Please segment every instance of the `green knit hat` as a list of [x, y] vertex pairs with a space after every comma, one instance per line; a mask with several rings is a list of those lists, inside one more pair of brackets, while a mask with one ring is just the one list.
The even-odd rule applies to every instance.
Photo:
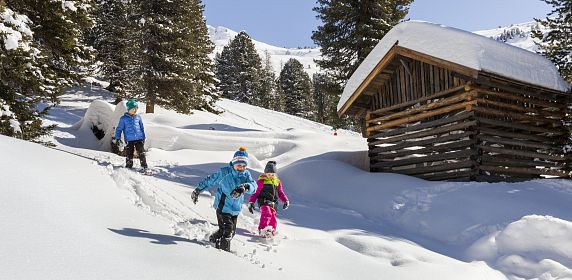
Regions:
[[132, 99], [131, 99], [126, 102], [127, 111], [129, 111], [134, 108], [138, 108], [138, 105], [136, 100]]

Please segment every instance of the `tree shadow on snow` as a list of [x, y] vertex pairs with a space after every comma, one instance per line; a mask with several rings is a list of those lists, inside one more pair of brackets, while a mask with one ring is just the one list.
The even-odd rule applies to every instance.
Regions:
[[194, 124], [196, 125], [191, 125], [179, 127], [178, 128], [183, 129], [187, 129], [206, 130], [221, 131], [240, 132], [251, 132], [260, 131], [262, 130], [243, 128], [241, 128], [224, 124]]
[[[154, 177], [161, 179], [178, 183], [186, 185], [190, 187], [196, 187], [200, 181], [209, 175], [228, 165], [228, 163], [209, 163], [205, 164], [188, 165], [172, 166], [155, 166], [159, 169], [164, 169], [168, 172], [157, 172]], [[261, 173], [249, 169], [250, 172], [253, 179], [256, 180]], [[218, 187], [214, 186], [208, 190], [212, 193], [215, 193], [217, 188]]]
[[154, 244], [169, 245], [173, 245], [178, 243], [176, 242], [184, 242], [197, 243], [199, 242], [180, 237], [168, 235], [158, 234], [151, 233], [145, 230], [129, 228], [124, 228], [120, 230], [107, 228], [111, 231], [118, 234], [131, 237], [135, 237], [148, 239], [152, 240], [149, 242]]

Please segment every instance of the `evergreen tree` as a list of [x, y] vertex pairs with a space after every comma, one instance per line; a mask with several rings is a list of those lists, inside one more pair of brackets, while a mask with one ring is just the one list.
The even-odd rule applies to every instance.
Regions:
[[94, 46], [97, 51], [97, 59], [101, 64], [100, 68], [101, 74], [109, 83], [107, 89], [116, 95], [116, 103], [130, 96], [127, 92], [135, 92], [133, 81], [137, 81], [140, 74], [138, 64], [139, 60], [137, 51], [141, 49], [135, 36], [137, 33], [138, 24], [133, 20], [133, 3], [129, 1], [103, 0], [96, 0], [96, 7], [95, 12], [96, 24], [91, 34]]
[[273, 70], [271, 61], [271, 57], [268, 51], [269, 50], [265, 50], [265, 56], [263, 66], [261, 70], [260, 80], [260, 88], [258, 93], [257, 104], [253, 104], [258, 106], [277, 111], [281, 109], [279, 97], [276, 91], [276, 77]]
[[52, 102], [57, 102], [58, 95], [66, 88], [80, 83], [85, 71], [93, 60], [94, 56], [92, 49], [83, 42], [84, 33], [91, 28], [93, 21], [89, 10], [92, 6], [91, 0], [76, 0], [72, 1], [50, 0], [43, 1], [31, 0], [6, 0], [7, 6], [16, 12], [27, 16], [31, 22], [30, 26], [33, 33], [33, 39], [41, 53], [38, 57], [42, 66], [42, 73], [49, 85], [48, 89], [36, 92], [50, 98]]
[[0, 134], [38, 142], [42, 142], [41, 137], [51, 132], [54, 126], [43, 126], [41, 116], [47, 113], [49, 106], [41, 110], [37, 109], [37, 105], [41, 101], [57, 102], [62, 89], [78, 82], [82, 76], [80, 70], [87, 65], [92, 56], [90, 49], [82, 43], [83, 33], [89, 27], [91, 22], [88, 11], [88, 1], [34, 1], [30, 0], [6, 1], [0, 0], [0, 31]]
[[262, 66], [260, 58], [249, 35], [246, 32], [242, 31], [232, 39], [223, 49], [219, 56], [216, 57], [216, 71], [219, 82], [219, 87], [222, 93], [223, 97], [245, 103], [256, 105], [261, 105], [265, 98], [261, 92], [262, 84]]
[[286, 62], [280, 74], [278, 84], [284, 97], [285, 108], [285, 112], [289, 114], [309, 119], [313, 119], [315, 115], [314, 112], [314, 103], [310, 79], [307, 73], [304, 71], [303, 66], [298, 60], [292, 58]]
[[214, 47], [208, 36], [208, 32], [203, 15], [204, 7], [200, 0], [153, 0], [149, 1], [139, 1], [140, 44], [143, 48], [141, 67], [143, 71], [141, 87], [145, 89], [146, 112], [153, 113], [155, 103], [182, 113], [189, 113], [193, 108], [215, 112], [214, 103], [218, 98], [218, 93], [215, 86], [214, 66], [208, 55], [213, 51]]
[[409, 6], [414, 0], [317, 0], [318, 6], [312, 9], [318, 13], [317, 18], [324, 23], [313, 33], [312, 38], [317, 45], [321, 47], [322, 58], [316, 61], [318, 65], [336, 81], [340, 84], [344, 84], [377, 43], [394, 26], [403, 20], [407, 14]]
[[543, 34], [538, 30], [533, 31], [533, 37], [541, 40], [539, 44], [541, 54], [545, 56], [555, 64], [564, 78], [570, 83], [572, 83], [572, 0], [542, 0], [553, 7], [553, 9], [545, 20], [539, 19], [535, 21], [551, 30], [547, 34]]
[[314, 93], [314, 98], [316, 106], [316, 121], [324, 124], [331, 125], [334, 129], [341, 128], [346, 128], [351, 125], [351, 121], [346, 118], [340, 118], [337, 114], [337, 104], [340, 98], [343, 89], [327, 75], [322, 73], [315, 73], [312, 80]]

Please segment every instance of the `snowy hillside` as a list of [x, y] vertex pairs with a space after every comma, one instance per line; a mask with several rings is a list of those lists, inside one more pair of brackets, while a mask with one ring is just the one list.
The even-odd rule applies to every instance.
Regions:
[[532, 38], [532, 30], [539, 30], [544, 33], [549, 30], [535, 22], [528, 22], [526, 23], [516, 24], [506, 27], [501, 27], [494, 29], [478, 31], [474, 32], [475, 33], [487, 37], [510, 44], [511, 45], [531, 51], [535, 52], [539, 49], [535, 44], [535, 39]]
[[[263, 61], [264, 61], [267, 51], [270, 56], [272, 65], [277, 75], [279, 75], [280, 71], [285, 63], [291, 58], [294, 58], [301, 62], [306, 72], [310, 77], [319, 70], [314, 60], [320, 57], [321, 54], [319, 48], [286, 48], [274, 46], [258, 41], [253, 38], [253, 42]], [[231, 39], [239, 33], [224, 27], [216, 27], [208, 26], [208, 32], [211, 39], [215, 45], [215, 49], [213, 55], [222, 51], [223, 47], [227, 45]]]
[[[148, 161], [157, 174], [145, 176], [124, 168], [124, 159], [106, 151], [110, 132], [125, 107], [110, 105], [111, 96], [104, 90], [88, 87], [69, 91], [46, 118], [46, 123], [59, 124], [53, 136], [54, 149], [1, 136], [0, 216], [4, 226], [0, 234], [0, 279], [247, 279], [265, 275], [280, 279], [572, 279], [572, 183], [568, 180], [541, 180], [509, 184], [431, 182], [396, 174], [364, 172], [366, 142], [360, 135], [346, 131], [333, 135], [329, 127], [306, 120], [227, 100], [216, 103], [225, 112], [218, 116], [200, 111], [188, 116], [157, 108], [156, 114], [142, 114], [147, 134]], [[267, 160], [278, 160], [278, 172], [291, 202], [289, 210], [278, 210], [280, 234], [272, 243], [265, 243], [255, 236], [260, 212], [250, 213], [244, 208], [238, 219], [237, 234], [232, 242], [233, 254], [217, 250], [208, 243], [207, 236], [217, 228], [212, 194], [204, 192], [195, 206], [188, 197], [201, 179], [229, 162], [238, 145], [249, 147], [251, 172], [257, 177]], [[98, 140], [91, 131], [93, 125], [107, 132], [103, 140]]]
[[[271, 45], [258, 41], [253, 38], [253, 42], [263, 60], [267, 51], [270, 56], [272, 65], [277, 75], [279, 74], [282, 67], [290, 58], [295, 58], [301, 62], [310, 77], [320, 70], [313, 60], [321, 57], [320, 48], [284, 48]], [[547, 29], [534, 22], [516, 24], [506, 27], [501, 27], [489, 30], [475, 31], [474, 33], [497, 40], [531, 51], [536, 52], [537, 48], [531, 35], [531, 30], [540, 30], [546, 33]], [[215, 45], [215, 49], [210, 57], [214, 58], [214, 54], [221, 52], [224, 46], [228, 44], [231, 39], [239, 33], [233, 30], [220, 26], [216, 27], [208, 26], [208, 32], [211, 39]]]

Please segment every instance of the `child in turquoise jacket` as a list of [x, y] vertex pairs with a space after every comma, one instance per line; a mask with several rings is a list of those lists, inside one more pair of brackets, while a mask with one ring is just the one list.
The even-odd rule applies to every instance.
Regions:
[[209, 241], [214, 243], [215, 247], [226, 251], [230, 251], [230, 243], [235, 233], [236, 229], [237, 218], [240, 213], [244, 198], [244, 194], [253, 194], [256, 190], [256, 184], [250, 173], [246, 168], [248, 163], [248, 154], [245, 147], [240, 147], [239, 151], [235, 152], [233, 159], [228, 166], [222, 167], [219, 171], [208, 176], [201, 181], [193, 192], [191, 196], [193, 203], [197, 203], [200, 192], [215, 185], [218, 187], [213, 206], [216, 210], [217, 220], [219, 229], [209, 237]]

